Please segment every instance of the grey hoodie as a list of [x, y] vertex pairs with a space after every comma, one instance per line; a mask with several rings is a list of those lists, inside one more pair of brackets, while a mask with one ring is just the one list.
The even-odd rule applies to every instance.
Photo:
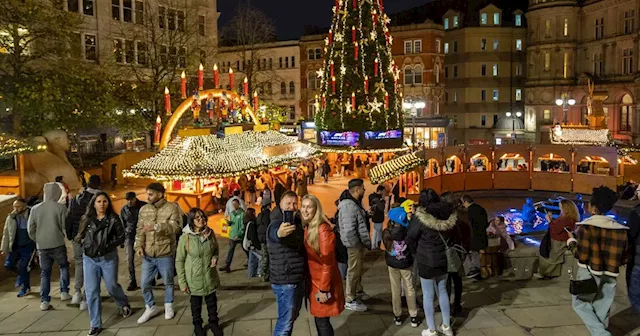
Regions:
[[28, 221], [28, 232], [31, 239], [35, 241], [38, 249], [48, 249], [60, 247], [65, 245], [65, 218], [67, 210], [65, 205], [58, 202], [62, 194], [60, 186], [54, 182], [44, 184], [44, 201], [32, 208]]

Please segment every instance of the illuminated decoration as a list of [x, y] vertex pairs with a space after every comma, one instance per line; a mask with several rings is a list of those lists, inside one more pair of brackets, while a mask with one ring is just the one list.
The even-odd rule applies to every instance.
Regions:
[[36, 152], [45, 151], [48, 147], [44, 144], [33, 144], [26, 140], [19, 139], [10, 135], [4, 133], [0, 133], [0, 158], [4, 159], [8, 159], [21, 154], [32, 153]]
[[579, 127], [571, 127], [556, 125], [554, 128], [550, 129], [550, 139], [552, 144], [577, 145], [606, 146], [610, 144], [610, 133], [608, 129], [590, 129]]
[[237, 176], [295, 163], [321, 155], [320, 151], [313, 147], [274, 131], [264, 132], [245, 132], [237, 134], [228, 135], [223, 138], [218, 138], [214, 135], [184, 137], [176, 137], [168, 146], [152, 157], [133, 165], [131, 169], [122, 171], [125, 177], [148, 178], [161, 181], [176, 180], [183, 181], [201, 178], [221, 178]]
[[323, 153], [354, 154], [369, 154], [392, 153], [398, 153], [410, 151], [409, 147], [394, 148], [374, 149], [358, 149], [354, 147], [338, 148], [323, 147], [317, 146], [318, 150], [322, 151]]
[[389, 161], [388, 161], [369, 170], [369, 176], [371, 183], [376, 184], [395, 178], [411, 170], [420, 165], [426, 165], [426, 161], [418, 157], [418, 152], [407, 154]]

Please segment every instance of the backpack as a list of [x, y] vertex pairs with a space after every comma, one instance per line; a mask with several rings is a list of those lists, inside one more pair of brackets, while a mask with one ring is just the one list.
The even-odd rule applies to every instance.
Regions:
[[445, 245], [445, 252], [447, 260], [447, 272], [451, 273], [455, 273], [459, 272], [459, 271], [462, 266], [463, 260], [462, 256], [468, 252], [459, 244], [454, 244], [453, 246], [449, 246], [447, 241], [444, 238], [440, 232], [437, 232]]

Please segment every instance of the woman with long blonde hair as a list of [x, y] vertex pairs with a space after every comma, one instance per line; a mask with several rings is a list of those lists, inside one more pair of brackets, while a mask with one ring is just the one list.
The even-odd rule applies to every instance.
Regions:
[[335, 256], [335, 241], [336, 237], [322, 210], [320, 202], [317, 197], [309, 194], [302, 198], [300, 211], [305, 231], [305, 243], [311, 283], [309, 287], [310, 313], [314, 316], [318, 336], [334, 336], [334, 331], [330, 321], [330, 317], [339, 315], [344, 309], [345, 302], [342, 281]]
[[560, 205], [561, 214], [558, 218], [552, 219], [551, 213], [547, 213], [547, 221], [549, 222], [550, 250], [548, 259], [539, 255], [539, 267], [538, 272], [534, 274], [535, 277], [543, 279], [546, 278], [552, 278], [561, 276], [562, 266], [564, 262], [564, 255], [567, 248], [566, 242], [569, 237], [565, 228], [572, 232], [575, 230], [576, 223], [580, 221], [580, 217], [578, 209], [572, 200], [562, 199]]

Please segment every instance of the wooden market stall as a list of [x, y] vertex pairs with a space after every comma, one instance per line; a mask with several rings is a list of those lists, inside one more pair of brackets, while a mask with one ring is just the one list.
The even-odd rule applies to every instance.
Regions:
[[517, 144], [496, 146], [494, 152], [495, 161], [494, 184], [494, 189], [517, 190], [527, 190], [531, 188], [531, 183], [530, 170], [531, 166], [530, 161], [530, 149], [529, 145]]
[[563, 192], [572, 192], [572, 175], [570, 169], [573, 156], [573, 147], [565, 145], [536, 145], [532, 147], [532, 171], [531, 175], [532, 181], [531, 188], [534, 190], [541, 190]]
[[454, 146], [451, 146], [443, 148], [443, 164], [442, 171], [443, 169], [442, 182], [442, 190], [450, 191], [452, 192], [463, 191], [465, 187], [464, 176], [464, 167], [463, 162], [465, 155], [465, 147]]
[[431, 149], [425, 150], [423, 158], [425, 160], [424, 179], [423, 188], [432, 189], [438, 193], [442, 193], [442, 176], [443, 168], [440, 164], [442, 161], [442, 148], [437, 148], [435, 149]]
[[580, 193], [590, 194], [593, 188], [598, 187], [603, 185], [615, 190], [617, 186], [618, 166], [618, 157], [617, 148], [611, 147], [576, 146], [574, 154], [574, 164], [572, 167], [574, 174], [573, 192]]
[[467, 146], [465, 152], [466, 162], [465, 160], [466, 172], [464, 180], [465, 190], [484, 190], [491, 189], [493, 186], [492, 170], [493, 162], [493, 148], [489, 145], [479, 145], [477, 146]]

